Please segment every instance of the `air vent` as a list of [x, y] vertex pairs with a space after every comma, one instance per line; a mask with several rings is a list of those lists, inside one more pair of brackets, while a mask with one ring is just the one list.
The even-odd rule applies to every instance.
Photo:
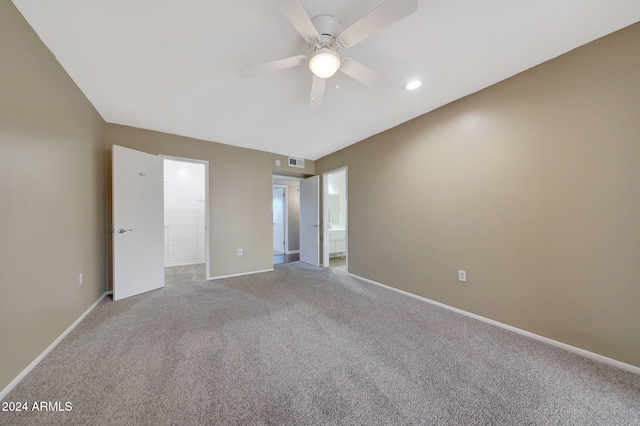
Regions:
[[300, 158], [289, 157], [288, 160], [288, 165], [293, 167], [304, 168], [305, 166], [305, 160]]

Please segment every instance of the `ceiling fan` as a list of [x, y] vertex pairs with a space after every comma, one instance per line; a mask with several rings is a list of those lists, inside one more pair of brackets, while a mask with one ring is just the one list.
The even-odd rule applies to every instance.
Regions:
[[304, 54], [249, 67], [241, 70], [242, 74], [248, 77], [302, 65], [308, 62], [313, 78], [309, 109], [314, 110], [321, 106], [327, 79], [335, 74], [339, 70], [347, 75], [368, 86], [374, 86], [379, 79], [379, 75], [367, 67], [350, 58], [341, 58], [338, 49], [351, 47], [371, 36], [381, 30], [415, 12], [418, 6], [417, 0], [387, 0], [344, 30], [338, 18], [328, 15], [319, 15], [311, 20], [297, 0], [276, 0], [282, 12], [309, 45], [310, 52], [310, 59]]

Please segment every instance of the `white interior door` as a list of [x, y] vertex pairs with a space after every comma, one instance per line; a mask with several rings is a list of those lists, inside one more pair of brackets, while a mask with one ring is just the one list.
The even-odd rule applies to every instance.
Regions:
[[273, 248], [274, 252], [285, 253], [285, 234], [284, 207], [285, 193], [284, 187], [274, 186], [273, 189]]
[[113, 152], [113, 299], [117, 300], [164, 287], [164, 247], [163, 160], [158, 156], [114, 145]]
[[300, 181], [300, 260], [315, 266], [320, 266], [319, 233], [319, 176], [314, 176]]

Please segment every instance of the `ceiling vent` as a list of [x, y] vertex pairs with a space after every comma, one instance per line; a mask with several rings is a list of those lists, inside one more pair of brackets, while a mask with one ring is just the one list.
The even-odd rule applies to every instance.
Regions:
[[288, 157], [288, 165], [293, 167], [304, 168], [305, 166], [305, 160], [300, 158]]

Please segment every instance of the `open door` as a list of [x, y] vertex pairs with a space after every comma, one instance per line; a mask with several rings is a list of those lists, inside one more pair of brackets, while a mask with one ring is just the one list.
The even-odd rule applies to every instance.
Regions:
[[113, 150], [113, 293], [113, 299], [117, 300], [164, 287], [164, 219], [163, 190], [163, 160], [158, 156], [114, 145]]
[[300, 181], [300, 260], [315, 266], [320, 266], [319, 235], [320, 228], [319, 227], [319, 176], [314, 176]]

